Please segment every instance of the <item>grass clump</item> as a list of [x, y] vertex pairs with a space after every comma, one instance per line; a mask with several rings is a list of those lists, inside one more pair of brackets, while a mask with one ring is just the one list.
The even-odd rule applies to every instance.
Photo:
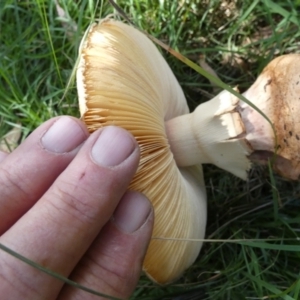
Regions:
[[[274, 177], [267, 168], [255, 168], [251, 171], [248, 182], [244, 182], [212, 166], [204, 166], [208, 196], [208, 221], [206, 237], [214, 241], [206, 242], [197, 261], [178, 282], [165, 287], [156, 286], [143, 276], [131, 299], [212, 299], [216, 300], [231, 299], [299, 299], [300, 287], [299, 265], [300, 257], [299, 227], [300, 221], [300, 184]], [[183, 0], [179, 1], [121, 0], [117, 3], [136, 25], [196, 62], [205, 57], [206, 61], [222, 80], [232, 86], [238, 86], [241, 92], [247, 89], [268, 62], [277, 55], [300, 51], [299, 1], [243, 0]], [[0, 4], [0, 126], [0, 137], [16, 124], [22, 124], [23, 139], [37, 126], [51, 117], [64, 114], [79, 116], [76, 89], [73, 85], [61, 102], [77, 57], [79, 43], [84, 31], [93, 20], [116, 12], [107, 2], [60, 0], [59, 4], [66, 14], [58, 17], [56, 1], [2, 0]], [[183, 88], [191, 108], [211, 98], [217, 91], [209, 81], [177, 60], [169, 54], [162, 51]]]

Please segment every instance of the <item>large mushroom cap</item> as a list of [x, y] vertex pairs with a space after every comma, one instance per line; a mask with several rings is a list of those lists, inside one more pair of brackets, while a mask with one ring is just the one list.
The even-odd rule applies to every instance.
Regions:
[[[144, 263], [144, 269], [150, 278], [162, 284], [170, 282], [178, 278], [194, 261], [198, 255], [202, 242], [186, 241], [186, 239], [202, 239], [204, 235], [206, 222], [206, 198], [201, 166], [178, 168], [171, 152], [165, 128], [165, 121], [182, 114], [188, 113], [188, 109], [184, 95], [175, 77], [157, 49], [147, 37], [134, 28], [117, 21], [107, 19], [91, 27], [80, 48], [80, 59], [77, 74], [77, 84], [81, 115], [91, 132], [103, 126], [114, 125], [122, 127], [131, 132], [139, 144], [141, 152], [141, 158], [138, 170], [129, 188], [144, 193], [152, 202], [155, 212], [155, 222], [153, 236]], [[155, 239], [155, 237], [171, 239]]]
[[295, 180], [300, 179], [300, 118], [299, 114], [300, 110], [300, 54], [289, 54], [278, 57], [270, 62], [262, 72], [254, 83], [244, 94], [248, 99], [265, 113], [273, 124], [277, 137], [277, 141], [270, 125], [259, 113], [244, 103], [241, 113], [247, 132], [246, 138], [254, 151], [252, 157], [256, 158], [261, 161], [274, 158], [273, 163], [274, 169], [281, 175], [287, 178]]

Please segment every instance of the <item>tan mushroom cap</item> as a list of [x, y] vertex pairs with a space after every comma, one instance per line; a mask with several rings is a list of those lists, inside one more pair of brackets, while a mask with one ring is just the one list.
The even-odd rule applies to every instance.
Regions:
[[[186, 241], [186, 239], [203, 239], [206, 225], [206, 197], [201, 165], [178, 168], [171, 152], [165, 129], [165, 121], [175, 117], [189, 112], [183, 92], [172, 72], [153, 43], [144, 35], [134, 28], [117, 21], [107, 19], [91, 27], [80, 48], [80, 59], [77, 72], [77, 84], [81, 114], [91, 133], [102, 126], [116, 125], [124, 128], [131, 132], [140, 146], [141, 158], [138, 170], [131, 184], [130, 189], [142, 192], [151, 200], [155, 211], [155, 223], [153, 235], [144, 263], [144, 269], [148, 276], [158, 283], [164, 284], [176, 280], [195, 260], [203, 243], [192, 241]], [[185, 241], [177, 241], [171, 239], [185, 239]], [[155, 239], [157, 237], [172, 240]]]
[[253, 150], [252, 158], [254, 158], [261, 162], [274, 156], [273, 166], [276, 172], [289, 179], [300, 180], [300, 75], [300, 54], [288, 54], [276, 58], [267, 65], [255, 82], [243, 95], [248, 99], [265, 113], [273, 124], [277, 137], [277, 146], [274, 134], [270, 125], [263, 117], [252, 108], [245, 103], [241, 105], [242, 108], [241, 113], [247, 133], [245, 137], [250, 144]]

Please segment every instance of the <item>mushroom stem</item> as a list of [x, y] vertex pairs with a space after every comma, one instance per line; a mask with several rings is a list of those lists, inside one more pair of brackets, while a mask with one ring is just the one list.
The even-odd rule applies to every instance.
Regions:
[[252, 151], [245, 139], [245, 129], [238, 109], [240, 100], [225, 90], [212, 99], [198, 106], [193, 113], [179, 116], [170, 120], [165, 123], [168, 140], [175, 160], [178, 166], [188, 166], [197, 164], [210, 163], [230, 172], [239, 177], [246, 179], [247, 175], [247, 171], [250, 167], [250, 162], [247, 157]]
[[300, 110], [300, 54], [290, 54], [278, 57], [268, 64], [252, 86], [244, 93], [245, 97], [262, 111], [272, 122], [276, 133], [277, 139], [269, 122], [259, 113], [247, 104], [228, 92], [224, 90], [211, 100], [198, 106], [193, 113], [179, 116], [170, 120], [165, 123], [169, 143], [177, 165], [183, 167], [201, 163], [211, 163], [234, 174], [239, 177], [245, 179], [252, 162], [264, 164], [272, 157], [274, 170], [281, 175], [289, 179], [299, 179], [300, 171], [300, 124], [298, 114]]

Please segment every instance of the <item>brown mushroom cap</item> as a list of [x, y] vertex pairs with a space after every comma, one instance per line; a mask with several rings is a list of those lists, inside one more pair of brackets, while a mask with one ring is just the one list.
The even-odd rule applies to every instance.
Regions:
[[300, 54], [287, 54], [279, 57], [271, 61], [262, 72], [254, 83], [243, 95], [248, 99], [265, 113], [273, 124], [277, 137], [276, 142], [273, 131], [269, 123], [258, 113], [255, 110], [244, 103], [240, 112], [247, 132], [246, 137], [253, 150], [251, 157], [252, 160], [258, 160], [260, 163], [273, 158], [273, 165], [276, 172], [287, 178], [297, 180], [300, 175], [300, 70]]

